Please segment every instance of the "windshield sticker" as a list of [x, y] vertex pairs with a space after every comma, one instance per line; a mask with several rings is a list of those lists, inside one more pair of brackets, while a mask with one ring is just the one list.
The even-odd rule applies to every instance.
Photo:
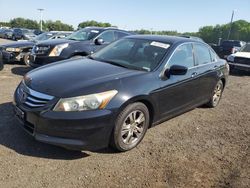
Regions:
[[91, 30], [92, 33], [99, 33], [99, 31], [97, 30]]
[[168, 49], [170, 45], [168, 44], [163, 43], [154, 41], [150, 43], [150, 45], [162, 48], [167, 49]]

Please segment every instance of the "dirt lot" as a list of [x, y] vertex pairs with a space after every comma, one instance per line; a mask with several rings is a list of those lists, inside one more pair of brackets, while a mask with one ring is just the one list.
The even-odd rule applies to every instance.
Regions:
[[190, 187], [250, 187], [250, 75], [245, 73], [231, 76], [220, 105], [216, 109], [199, 108], [172, 119], [153, 128], [148, 131], [142, 143], [134, 150], [124, 153], [116, 153], [110, 149], [103, 150], [98, 152], [76, 152], [36, 142], [19, 128], [13, 114], [11, 101], [13, 96], [13, 92], [25, 73], [30, 70], [23, 65], [5, 65], [4, 70], [0, 72], [0, 187], [83, 187]]

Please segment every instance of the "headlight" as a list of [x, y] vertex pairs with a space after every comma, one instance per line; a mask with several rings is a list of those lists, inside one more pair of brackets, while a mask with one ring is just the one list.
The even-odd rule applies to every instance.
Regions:
[[56, 45], [50, 53], [49, 56], [59, 56], [61, 53], [63, 49], [67, 48], [69, 44], [67, 43], [64, 44]]
[[19, 48], [6, 48], [6, 51], [11, 52], [20, 52], [22, 50]]
[[232, 62], [234, 62], [234, 58], [236, 58], [232, 55], [230, 55], [227, 57], [227, 61]]
[[83, 111], [87, 110], [104, 109], [110, 101], [118, 92], [117, 90], [113, 90], [109, 91], [100, 93], [82, 96], [70, 98], [64, 98], [60, 99], [56, 105], [53, 110], [56, 111]]

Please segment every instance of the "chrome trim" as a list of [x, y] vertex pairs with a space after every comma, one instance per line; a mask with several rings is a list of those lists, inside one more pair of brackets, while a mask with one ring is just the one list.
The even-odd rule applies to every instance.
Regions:
[[[33, 90], [26, 86], [26, 85], [23, 81], [19, 88], [18, 88], [17, 92], [20, 102], [28, 106], [29, 107], [36, 108], [45, 106], [46, 104], [54, 98], [53, 96], [38, 92]], [[24, 98], [24, 94], [28, 95]]]
[[26, 86], [24, 82], [25, 89], [24, 87], [25, 92], [29, 93], [28, 94], [37, 98], [48, 100], [52, 100], [54, 97], [53, 96], [38, 92], [31, 89]]
[[242, 67], [250, 68], [250, 65], [243, 64], [237, 63], [232, 63], [230, 62], [227, 64], [232, 65]]
[[44, 104], [48, 102], [49, 101], [39, 100], [35, 99], [29, 96], [28, 95], [27, 100], [37, 103], [39, 103]]

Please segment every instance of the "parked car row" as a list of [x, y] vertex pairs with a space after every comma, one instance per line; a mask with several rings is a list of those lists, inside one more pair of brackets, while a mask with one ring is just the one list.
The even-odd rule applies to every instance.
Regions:
[[3, 60], [5, 63], [16, 62], [23, 62], [27, 65], [29, 65], [30, 59], [30, 53], [34, 45], [37, 44], [37, 43], [45, 40], [54, 39], [64, 38], [72, 33], [73, 32], [65, 32], [59, 31], [61, 32], [54, 31], [50, 31], [52, 32], [46, 32], [39, 35], [32, 39], [24, 41], [20, 41], [12, 43], [7, 44], [0, 46], [0, 51], [2, 52], [3, 56]]
[[16, 40], [30, 40], [37, 36], [39, 34], [41, 34], [42, 33], [36, 30], [32, 30], [23, 28], [11, 28], [13, 29], [7, 28], [1, 28], [0, 31], [0, 38]]

